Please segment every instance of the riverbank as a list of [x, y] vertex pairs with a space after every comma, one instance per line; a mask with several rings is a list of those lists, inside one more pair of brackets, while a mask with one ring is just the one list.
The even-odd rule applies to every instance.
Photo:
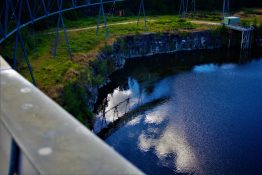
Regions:
[[[227, 31], [224, 27], [220, 27], [215, 30], [205, 30], [197, 32], [193, 31], [185, 33], [174, 32], [156, 33], [146, 33], [138, 35], [128, 35], [123, 37], [117, 38], [115, 42], [102, 48], [95, 61], [90, 62], [89, 66], [91, 67], [94, 75], [99, 78], [99, 82], [85, 82], [86, 78], [82, 78], [76, 83], [70, 84], [71, 91], [77, 92], [81, 91], [81, 95], [77, 96], [77, 104], [84, 96], [88, 101], [83, 101], [91, 112], [94, 110], [95, 103], [97, 102], [98, 92], [99, 89], [104, 86], [110, 81], [108, 78], [112, 73], [118, 70], [123, 68], [127, 60], [143, 57], [149, 57], [153, 55], [168, 54], [176, 52], [198, 50], [210, 50], [222, 48], [227, 48], [227, 37], [226, 33]], [[67, 93], [63, 93], [63, 98], [66, 100], [70, 99], [70, 96], [68, 97]], [[239, 42], [238, 45], [230, 45], [235, 47], [239, 46]], [[71, 100], [69, 100], [69, 104], [73, 104]], [[87, 75], [83, 74], [81, 76], [85, 77]], [[231, 43], [237, 43], [236, 41]], [[77, 106], [75, 106], [78, 110]]]
[[[69, 40], [73, 56], [72, 60], [69, 59], [66, 46], [63, 37], [60, 38], [56, 59], [52, 59], [52, 49], [54, 38], [54, 34], [46, 35], [38, 34], [33, 38], [37, 44], [38, 45], [29, 52], [30, 61], [32, 65], [35, 77], [37, 82], [37, 86], [66, 109], [83, 123], [90, 127], [92, 126], [92, 110], [97, 98], [98, 89], [107, 83], [107, 77], [114, 71], [123, 67], [126, 59], [164, 53], [174, 52], [184, 50], [207, 49], [226, 47], [226, 29], [219, 26], [213, 26], [194, 24], [188, 20], [179, 18], [176, 16], [162, 16], [158, 17], [149, 17], [146, 30], [143, 23], [138, 24], [134, 23], [128, 23], [128, 25], [112, 25], [110, 28], [110, 36], [106, 40], [104, 37], [105, 28], [101, 28], [100, 32], [96, 37], [94, 27], [87, 30], [82, 30], [75, 32], [68, 32]], [[30, 80], [26, 66], [19, 64], [19, 71]], [[72, 24], [71, 28], [74, 28]]]
[[[127, 61], [125, 68], [114, 73], [115, 79], [110, 75], [112, 91], [104, 95], [107, 101], [106, 111], [128, 97], [133, 102], [139, 101], [143, 102], [168, 95], [170, 99], [166, 102], [136, 115], [119, 128], [117, 121], [112, 129], [116, 126], [116, 131], [104, 141], [106, 142], [147, 174], [170, 174], [174, 173], [203, 174], [226, 174], [230, 168], [232, 174], [241, 174], [244, 170], [243, 165], [254, 166], [250, 173], [246, 172], [243, 174], [254, 174], [261, 161], [256, 157], [256, 153], [246, 151], [256, 147], [257, 152], [261, 151], [259, 146], [254, 146], [261, 142], [261, 135], [256, 133], [261, 133], [261, 117], [260, 113], [261, 95], [261, 56], [252, 56], [246, 60], [242, 60], [239, 56], [239, 52], [229, 55], [227, 50], [201, 50], [189, 52], [185, 51], [170, 55], [164, 54], [152, 57]], [[106, 114], [107, 124], [117, 115], [113, 112]], [[119, 117], [124, 116], [125, 104], [118, 107]], [[183, 155], [189, 163], [185, 165], [177, 155]], [[221, 161], [221, 153], [225, 159], [225, 161]], [[239, 155], [246, 158], [239, 160]], [[238, 165], [234, 163], [241, 160]], [[181, 65], [188, 66], [184, 69]], [[211, 160], [215, 163], [208, 164]], [[97, 118], [101, 116], [99, 112]], [[212, 166], [217, 162], [217, 166]], [[220, 147], [214, 146], [220, 144]], [[227, 162], [228, 158], [232, 160]], [[194, 60], [193, 64], [190, 60]]]

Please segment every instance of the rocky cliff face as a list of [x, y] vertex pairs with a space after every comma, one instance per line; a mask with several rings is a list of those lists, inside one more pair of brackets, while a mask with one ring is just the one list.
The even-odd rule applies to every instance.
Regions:
[[121, 69], [124, 65], [126, 60], [139, 57], [151, 56], [156, 54], [169, 53], [186, 50], [212, 49], [220, 48], [225, 46], [223, 39], [219, 35], [215, 35], [215, 34], [209, 31], [204, 31], [202, 32], [196, 32], [184, 35], [179, 34], [175, 33], [162, 33], [164, 34], [151, 33], [135, 36], [126, 36], [120, 39], [114, 43], [112, 47], [107, 49], [103, 51], [98, 55], [98, 59], [103, 60], [105, 59], [113, 61], [116, 69]]
[[[109, 74], [115, 71], [124, 67], [126, 61], [133, 58], [150, 56], [155, 54], [170, 53], [186, 50], [191, 51], [189, 50], [208, 49], [214, 49], [224, 47], [223, 40], [220, 36], [209, 31], [202, 32], [197, 32], [188, 34], [166, 33], [148, 33], [140, 35], [132, 35], [123, 37], [118, 39], [112, 46], [108, 46], [102, 50], [97, 57], [99, 61], [106, 60], [110, 63], [110, 69]], [[105, 82], [99, 86], [95, 87], [86, 87], [86, 93], [89, 95], [88, 106], [89, 109], [93, 110], [98, 94], [98, 89], [102, 86], [108, 82]]]
[[[94, 75], [98, 74], [102, 76], [103, 80], [95, 85], [93, 85], [82, 83], [85, 93], [85, 102], [86, 106], [89, 110], [93, 111], [98, 95], [98, 90], [109, 82], [108, 77], [111, 73], [119, 69], [123, 68], [127, 60], [142, 57], [148, 57], [156, 54], [171, 53], [180, 51], [184, 51], [208, 49], [215, 49], [224, 47], [228, 47], [228, 39], [226, 33], [215, 32], [209, 31], [202, 31], [200, 32], [196, 32], [184, 34], [172, 33], [147, 33], [140, 35], [135, 35], [125, 36], [118, 39], [113, 45], [107, 46], [101, 50], [97, 57], [97, 61], [96, 65], [90, 65], [93, 69]], [[262, 46], [262, 39], [255, 40], [257, 48]], [[106, 63], [104, 67], [102, 68], [104, 73], [99, 73], [98, 68], [102, 63]], [[240, 47], [240, 41], [236, 42], [236, 47]], [[233, 48], [234, 44], [230, 44]]]

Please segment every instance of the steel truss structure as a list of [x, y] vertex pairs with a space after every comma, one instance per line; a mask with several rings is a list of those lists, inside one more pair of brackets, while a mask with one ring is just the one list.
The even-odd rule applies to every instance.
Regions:
[[[64, 22], [63, 17], [63, 13], [74, 10], [87, 7], [98, 6], [99, 10], [97, 22], [96, 34], [98, 34], [101, 20], [101, 16], [102, 17], [104, 25], [106, 31], [104, 36], [108, 37], [109, 33], [106, 17], [104, 9], [104, 5], [111, 3], [112, 5], [112, 9], [114, 10], [116, 2], [121, 2], [126, 0], [58, 0], [0, 0], [0, 44], [4, 42], [8, 38], [13, 35], [15, 36], [15, 40], [13, 56], [13, 68], [16, 68], [18, 46], [20, 45], [25, 60], [31, 76], [32, 82], [36, 85], [35, 79], [33, 73], [27, 54], [24, 41], [21, 33], [21, 29], [27, 26], [34, 25], [35, 22], [54, 16], [58, 17], [57, 21], [57, 25], [55, 31], [55, 40], [53, 53], [53, 57], [56, 58], [56, 52], [58, 44], [59, 36], [59, 28], [63, 29], [63, 32], [67, 47], [71, 60], [72, 58], [72, 54], [71, 49], [69, 43], [67, 32]], [[180, 0], [180, 4], [179, 13], [181, 18], [185, 17], [188, 12], [196, 10], [196, 0]], [[142, 15], [144, 19], [145, 28], [147, 28], [147, 17], [146, 17], [144, 0], [140, 0], [139, 9], [137, 20], [137, 26], [140, 21]], [[250, 48], [250, 41], [251, 31], [243, 31], [242, 36], [241, 48], [246, 49]], [[223, 10], [222, 8], [223, 17], [229, 15], [230, 0], [223, 0]]]
[[196, 8], [196, 1], [194, 0], [180, 0], [180, 5], [179, 14], [181, 18], [185, 18], [186, 14], [190, 11], [195, 12]]
[[56, 30], [56, 34], [53, 53], [54, 59], [56, 56], [56, 49], [58, 44], [59, 34], [59, 28], [62, 27], [66, 43], [71, 60], [72, 58], [72, 54], [68, 39], [67, 33], [63, 18], [63, 13], [66, 12], [77, 9], [94, 6], [99, 6], [99, 12], [97, 26], [97, 33], [100, 25], [100, 19], [102, 15], [104, 23], [106, 30], [106, 37], [108, 34], [108, 30], [107, 23], [104, 10], [104, 4], [120, 2], [125, 0], [72, 0], [68, 1], [60, 0], [2, 0], [0, 3], [0, 44], [4, 42], [8, 38], [13, 35], [15, 36], [15, 42], [13, 56], [13, 67], [16, 68], [17, 56], [18, 45], [20, 45], [23, 52], [23, 55], [26, 62], [31, 76], [32, 82], [36, 85], [35, 79], [33, 73], [27, 54], [25, 47], [25, 43], [21, 33], [21, 29], [27, 26], [32, 25], [36, 22], [44, 19], [49, 17], [57, 15], [58, 17]]
[[223, 10], [222, 8], [223, 17], [229, 16], [230, 12], [230, 0], [223, 0]]
[[147, 28], [147, 19], [145, 11], [144, 0], [140, 0], [139, 13], [138, 12], [137, 24], [137, 26], [140, 20], [141, 14], [142, 13], [143, 13], [144, 19], [145, 28]]
[[[101, 14], [103, 16], [104, 24], [104, 26], [106, 30], [106, 34], [105, 34], [107, 38], [109, 34], [107, 23], [107, 21], [105, 16], [104, 7], [103, 0], [100, 0], [99, 14], [98, 17], [97, 25], [96, 34], [98, 34], [100, 23]], [[114, 5], [116, 2], [116, 0], [114, 0], [113, 3]]]

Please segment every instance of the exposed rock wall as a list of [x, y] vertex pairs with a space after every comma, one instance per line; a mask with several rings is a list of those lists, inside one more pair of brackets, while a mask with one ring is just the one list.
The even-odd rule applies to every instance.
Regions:
[[[155, 33], [148, 33], [140, 35], [132, 35], [123, 37], [118, 39], [112, 46], [108, 46], [101, 50], [100, 54], [97, 56], [98, 60], [106, 60], [110, 62], [113, 67], [109, 72], [109, 74], [115, 71], [124, 67], [126, 61], [133, 58], [150, 56], [156, 54], [169, 53], [186, 50], [209, 49], [214, 49], [224, 47], [223, 40], [220, 36], [209, 31], [205, 31], [203, 32], [197, 32], [184, 35], [176, 33], [161, 33], [163, 34]], [[98, 94], [98, 89], [107, 83], [107, 80], [99, 86], [94, 87], [86, 86], [86, 92], [88, 96], [88, 108], [93, 110]]]
[[220, 48], [225, 46], [224, 42], [222, 37], [209, 31], [204, 31], [200, 32], [196, 32], [183, 35], [175, 33], [165, 33], [161, 34], [155, 33], [147, 33], [142, 35], [134, 36], [135, 35], [122, 37], [116, 42], [114, 43], [112, 47], [104, 50], [98, 55], [98, 59], [102, 60], [105, 59], [113, 60], [115, 65], [116, 69], [120, 69], [125, 65], [125, 61], [129, 59], [148, 56], [152, 55], [165, 53], [169, 53], [186, 50], [212, 49]]

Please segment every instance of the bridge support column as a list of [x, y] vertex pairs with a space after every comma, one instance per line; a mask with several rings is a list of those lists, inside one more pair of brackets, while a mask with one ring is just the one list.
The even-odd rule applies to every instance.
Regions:
[[223, 14], [223, 18], [229, 15], [230, 11], [230, 10], [229, 6], [230, 8], [229, 1], [230, 0], [223, 0], [223, 12], [222, 10]]
[[109, 11], [109, 15], [114, 16], [115, 12], [116, 4], [116, 0], [114, 0], [113, 4], [110, 10]]
[[137, 26], [140, 20], [141, 12], [143, 13], [144, 17], [145, 30], [147, 27], [147, 20], [145, 12], [144, 1], [145, 0], [141, 0], [140, 3], [139, 11], [137, 21]]
[[179, 15], [181, 18], [185, 18], [187, 13], [190, 11], [193, 12], [195, 12], [196, 8], [196, 1], [194, 0], [181, 0], [180, 3]]
[[19, 42], [23, 53], [24, 58], [26, 62], [32, 81], [33, 84], [36, 85], [36, 83], [31, 66], [26, 50], [25, 46], [20, 29], [21, 18], [23, 5], [23, 0], [20, 0], [19, 4], [18, 17], [14, 14], [14, 18], [16, 19], [17, 24], [17, 29], [18, 29], [16, 33], [16, 40], [14, 48], [14, 52], [13, 59], [14, 63], [13, 63], [14, 68], [16, 68], [17, 56], [17, 51]]
[[196, 1], [194, 0], [192, 0], [192, 11], [195, 12], [196, 10]]
[[108, 38], [109, 34], [107, 23], [107, 21], [105, 15], [104, 9], [103, 0], [100, 0], [100, 6], [98, 18], [96, 31], [96, 35], [98, 35], [98, 34], [100, 23], [101, 13], [103, 17], [105, 30], [106, 30], [105, 37]]
[[55, 44], [54, 46], [53, 57], [56, 58], [56, 52], [58, 43], [59, 35], [59, 28], [61, 23], [61, 26], [63, 29], [64, 36], [66, 40], [66, 43], [70, 57], [71, 61], [72, 59], [72, 54], [68, 39], [67, 33], [64, 23], [62, 13], [62, 6], [63, 0], [58, 0], [59, 11], [57, 24], [56, 33]]
[[180, 3], [179, 15], [181, 18], [185, 18], [187, 12], [188, 0], [181, 0]]

